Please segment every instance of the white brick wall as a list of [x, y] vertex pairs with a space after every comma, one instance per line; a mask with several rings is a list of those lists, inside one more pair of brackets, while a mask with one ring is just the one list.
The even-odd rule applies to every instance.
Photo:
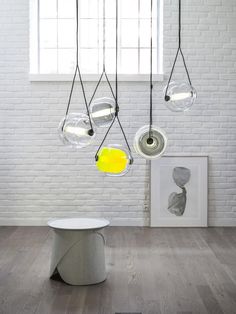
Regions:
[[[0, 224], [40, 224], [52, 217], [75, 216], [102, 216], [113, 220], [117, 224], [143, 225], [149, 222], [149, 208], [148, 186], [149, 178], [149, 163], [135, 155], [135, 163], [128, 175], [120, 178], [112, 178], [104, 177], [96, 171], [93, 158], [98, 142], [89, 149], [74, 152], [62, 146], [57, 136], [57, 124], [64, 113], [70, 86], [70, 82], [32, 83], [28, 82], [29, 52], [29, 0], [0, 0], [0, 7], [0, 179]], [[209, 154], [209, 225], [236, 225], [236, 68], [236, 0], [185, 0], [183, 4], [183, 15], [184, 31], [183, 46], [193, 82], [198, 92], [198, 99], [192, 111], [183, 115], [169, 112], [163, 104], [162, 91], [166, 82], [155, 84], [154, 100], [155, 106], [155, 123], [166, 130], [169, 138], [168, 154], [176, 153], [191, 154]], [[120, 83], [121, 119], [131, 142], [137, 129], [148, 121], [148, 83], [131, 83]], [[177, 28], [177, 0], [165, 0], [165, 28], [164, 41], [165, 73], [168, 74], [175, 53]], [[93, 84], [86, 83], [86, 91], [91, 95]], [[114, 132], [112, 136], [115, 142], [120, 136]], [[83, 108], [74, 101], [74, 108]], [[81, 102], [81, 93], [77, 90], [77, 94]], [[98, 139], [103, 135], [100, 131]]]

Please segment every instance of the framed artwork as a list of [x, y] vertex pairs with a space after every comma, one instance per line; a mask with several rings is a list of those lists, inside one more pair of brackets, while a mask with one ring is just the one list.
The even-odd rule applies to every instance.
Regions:
[[165, 156], [157, 160], [151, 161], [151, 212], [150, 225], [153, 227], [207, 227], [208, 186], [208, 157], [206, 156], [197, 157], [173, 156]]

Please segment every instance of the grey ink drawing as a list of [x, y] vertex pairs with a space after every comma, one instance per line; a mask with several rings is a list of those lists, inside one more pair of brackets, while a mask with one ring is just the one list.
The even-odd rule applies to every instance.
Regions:
[[185, 187], [184, 187], [189, 181], [191, 176], [191, 172], [190, 169], [183, 167], [175, 167], [173, 170], [172, 176], [174, 181], [178, 187], [182, 189], [181, 193], [172, 192], [169, 196], [168, 201], [168, 211], [173, 214], [177, 216], [183, 216], [183, 215], [185, 211], [187, 199], [187, 191]]

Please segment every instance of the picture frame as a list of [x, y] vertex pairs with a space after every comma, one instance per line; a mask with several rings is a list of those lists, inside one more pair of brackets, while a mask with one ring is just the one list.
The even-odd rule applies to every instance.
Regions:
[[150, 201], [151, 205], [150, 216], [150, 227], [207, 227], [208, 209], [208, 156], [163, 156], [162, 158], [151, 161], [151, 178]]

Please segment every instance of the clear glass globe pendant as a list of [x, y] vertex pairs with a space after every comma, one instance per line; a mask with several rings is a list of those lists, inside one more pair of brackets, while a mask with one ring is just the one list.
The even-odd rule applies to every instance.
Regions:
[[[79, 4], [78, 0], [76, 0], [76, 59], [76, 63], [75, 70], [73, 78], [65, 115], [63, 119], [60, 121], [58, 129], [59, 136], [64, 145], [70, 146], [76, 148], [82, 148], [90, 145], [92, 141], [95, 136], [95, 133], [90, 115], [86, 96], [83, 82], [80, 70], [78, 58], [78, 39], [77, 41], [78, 35], [78, 8]], [[82, 90], [85, 107], [86, 107], [87, 115], [82, 113], [68, 113], [70, 108], [71, 100], [75, 84], [77, 74], [78, 74], [80, 83]]]
[[167, 137], [164, 131], [161, 129], [157, 127], [153, 126], [151, 128], [151, 133], [150, 131], [150, 127], [149, 125], [145, 125], [138, 130], [135, 135], [133, 145], [136, 152], [138, 154], [142, 157], [150, 160], [159, 158], [162, 156], [166, 149], [167, 143]]
[[86, 114], [78, 113], [71, 113], [62, 119], [59, 125], [58, 130], [59, 136], [63, 143], [68, 146], [76, 148], [82, 148], [87, 146], [91, 144], [95, 136], [95, 133], [93, 129], [91, 129], [89, 118]]
[[[166, 106], [172, 111], [177, 112], [182, 112], [187, 111], [191, 108], [194, 103], [196, 99], [196, 90], [192, 85], [189, 73], [181, 46], [181, 28], [182, 30], [181, 21], [181, 0], [178, 1], [179, 13], [179, 29], [178, 42], [179, 42], [177, 51], [172, 67], [169, 78], [168, 83], [164, 90], [164, 98]], [[172, 81], [172, 76], [175, 68], [176, 62], [179, 56], [181, 55], [183, 63], [184, 68], [187, 76], [188, 82], [182, 81], [178, 82]]]
[[165, 97], [165, 103], [168, 108], [172, 111], [177, 112], [182, 112], [190, 110], [190, 109], [194, 103], [197, 95], [196, 96], [196, 91], [192, 85], [191, 85], [187, 82], [176, 82], [174, 81], [169, 84], [170, 85], [165, 87], [164, 91]]
[[90, 106], [90, 115], [93, 122], [97, 127], [108, 127], [111, 123], [113, 120], [115, 116], [115, 100], [111, 98], [105, 97], [101, 98], [98, 98], [92, 101], [91, 105]]

